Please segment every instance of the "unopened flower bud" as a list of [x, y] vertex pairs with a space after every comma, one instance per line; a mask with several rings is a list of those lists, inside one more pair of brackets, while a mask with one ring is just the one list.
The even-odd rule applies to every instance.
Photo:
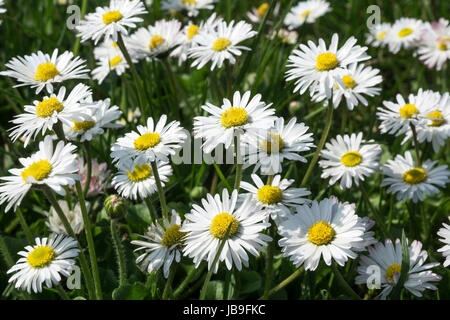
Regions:
[[125, 199], [117, 195], [111, 195], [106, 198], [106, 199], [104, 203], [105, 209], [108, 216], [112, 219], [121, 219], [125, 214], [127, 210], [127, 203]]

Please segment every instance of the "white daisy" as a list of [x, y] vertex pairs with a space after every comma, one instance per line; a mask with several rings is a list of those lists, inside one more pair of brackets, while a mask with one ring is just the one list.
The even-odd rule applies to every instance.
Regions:
[[234, 190], [230, 196], [226, 188], [222, 191], [222, 198], [217, 193], [214, 197], [208, 194], [206, 199], [202, 199], [203, 208], [198, 205], [194, 204], [191, 213], [185, 215], [185, 222], [180, 230], [187, 233], [185, 240], [184, 254], [192, 258], [196, 268], [198, 267], [202, 260], [208, 261], [208, 269], [211, 269], [212, 263], [220, 245], [229, 227], [229, 235], [221, 253], [217, 264], [215, 265], [214, 272], [217, 272], [220, 262], [224, 261], [228, 270], [234, 265], [238, 270], [242, 270], [242, 265], [249, 267], [249, 259], [248, 252], [255, 256], [259, 256], [259, 251], [264, 252], [264, 247], [272, 238], [260, 232], [271, 225], [266, 222], [268, 214], [265, 210], [260, 210], [251, 197], [247, 197], [239, 208], [235, 208], [238, 197], [238, 191]]
[[76, 28], [78, 32], [77, 36], [81, 37], [82, 42], [92, 39], [95, 44], [104, 37], [104, 41], [110, 38], [115, 42], [118, 40], [118, 33], [125, 35], [129, 35], [126, 27], [131, 28], [136, 28], [136, 23], [144, 21], [136, 16], [148, 13], [147, 12], [143, 3], [139, 0], [110, 0], [109, 6], [101, 7], [97, 7], [95, 12], [87, 14], [85, 17]]
[[387, 34], [391, 31], [392, 27], [390, 23], [378, 23], [369, 28], [369, 32], [366, 36], [366, 43], [374, 47], [384, 47], [389, 43], [385, 40], [387, 39]]
[[326, 198], [319, 202], [313, 201], [311, 206], [307, 205], [296, 206], [296, 214], [288, 216], [287, 220], [281, 223], [278, 227], [278, 232], [282, 238], [278, 241], [281, 248], [282, 246], [283, 257], [289, 257], [297, 268], [304, 264], [305, 270], [313, 271], [317, 268], [322, 256], [326, 265], [330, 266], [333, 259], [342, 267], [349, 258], [355, 259], [357, 256], [355, 249], [362, 248], [362, 243], [365, 227], [361, 220], [355, 213], [355, 204], [341, 203], [335, 198]]
[[330, 100], [333, 87], [336, 82], [343, 88], [346, 87], [342, 81], [342, 73], [346, 71], [348, 65], [358, 62], [371, 59], [366, 53], [367, 47], [355, 46], [357, 40], [353, 37], [349, 38], [342, 47], [338, 50], [338, 35], [335, 33], [332, 37], [331, 43], [328, 50], [323, 39], [319, 39], [319, 45], [314, 44], [312, 41], [308, 41], [308, 46], [300, 44], [300, 50], [296, 50], [289, 56], [286, 75], [286, 81], [295, 80], [296, 78], [294, 92], [299, 91], [302, 95], [309, 87], [311, 96], [317, 92]]
[[432, 68], [436, 67], [437, 70], [441, 70], [446, 61], [450, 59], [450, 30], [449, 21], [443, 18], [441, 18], [438, 22], [426, 23], [424, 28], [424, 32], [417, 51], [419, 55], [419, 59], [426, 64], [428, 68]]
[[423, 22], [420, 20], [412, 18], [400, 18], [393, 24], [390, 32], [386, 36], [386, 41], [388, 44], [389, 50], [393, 53], [397, 53], [403, 48], [408, 49], [416, 45], [420, 39], [421, 35], [423, 31]]
[[62, 86], [59, 90], [57, 95], [53, 93], [49, 96], [45, 96], [41, 101], [34, 101], [32, 105], [28, 105], [24, 107], [25, 113], [17, 115], [11, 122], [16, 125], [11, 129], [10, 137], [13, 141], [22, 136], [26, 137], [24, 145], [27, 146], [31, 138], [35, 138], [40, 131], [44, 135], [47, 130], [52, 130], [54, 125], [59, 121], [64, 124], [69, 125], [73, 125], [73, 120], [83, 122], [87, 116], [86, 109], [90, 104], [81, 102], [92, 95], [89, 87], [81, 83], [74, 87], [66, 98], [66, 88]]
[[137, 132], [133, 131], [118, 139], [113, 145], [111, 149], [111, 156], [114, 162], [121, 162], [129, 160], [134, 160], [138, 164], [150, 162], [160, 159], [168, 161], [168, 155], [174, 155], [176, 150], [180, 149], [187, 138], [186, 132], [180, 125], [179, 121], [172, 121], [166, 125], [167, 119], [167, 115], [162, 115], [155, 127], [154, 121], [151, 117], [147, 119], [147, 126], [137, 125]]
[[270, 7], [269, 3], [265, 2], [258, 7], [254, 7], [251, 11], [247, 13], [247, 16], [251, 22], [256, 23], [258, 23], [262, 21], [267, 12]]
[[182, 256], [182, 248], [186, 233], [180, 232], [181, 224], [182, 224], [181, 219], [176, 211], [172, 210], [171, 220], [165, 218], [160, 222], [152, 223], [148, 228], [144, 235], [138, 235], [144, 240], [134, 240], [130, 243], [139, 247], [133, 251], [145, 251], [136, 259], [136, 263], [139, 264], [142, 270], [150, 273], [159, 270], [162, 266], [164, 277], [168, 278], [170, 267], [173, 262], [179, 263]]
[[261, 100], [261, 95], [257, 94], [250, 100], [250, 91], [245, 92], [241, 97], [240, 92], [236, 91], [233, 96], [233, 101], [223, 98], [223, 104], [220, 108], [210, 103], [206, 103], [202, 108], [212, 115], [207, 117], [203, 116], [194, 117], [194, 134], [196, 138], [204, 138], [205, 140], [202, 147], [205, 152], [209, 153], [218, 145], [223, 143], [227, 150], [233, 142], [234, 137], [239, 134], [241, 141], [247, 141], [249, 137], [259, 129], [270, 128], [275, 120], [274, 114], [275, 110]]
[[450, 264], [450, 226], [445, 223], [443, 223], [443, 227], [438, 230], [437, 235], [441, 237], [439, 240], [445, 244], [443, 247], [438, 249], [437, 251], [442, 253], [445, 258], [445, 262], [443, 263], [444, 267], [448, 267]]
[[[142, 201], [157, 191], [157, 186], [153, 171], [150, 164], [144, 162], [142, 165], [134, 164], [131, 161], [119, 162], [118, 173], [113, 178], [111, 184], [121, 196], [128, 199], [137, 200], [138, 196]], [[161, 183], [163, 187], [165, 182], [169, 181], [169, 178], [172, 174], [172, 167], [166, 162], [158, 160], [156, 162]]]
[[321, 152], [322, 160], [319, 161], [319, 166], [324, 169], [321, 178], [326, 179], [331, 176], [329, 183], [333, 185], [340, 179], [340, 189], [348, 189], [352, 187], [352, 181], [359, 187], [359, 180], [364, 181], [365, 178], [379, 170], [379, 161], [382, 150], [380, 145], [376, 144], [370, 144], [363, 140], [363, 134], [361, 132], [357, 134], [353, 133], [350, 135], [339, 136], [326, 143], [325, 147]]
[[[79, 234], [84, 228], [84, 223], [81, 210], [80, 204], [77, 202], [74, 208], [70, 209], [66, 201], [62, 200], [59, 200], [58, 203], [63, 212], [71, 226], [75, 234]], [[53, 232], [57, 234], [63, 234], [68, 235], [63, 223], [60, 219], [53, 205], [48, 213], [48, 219], [46, 222], [47, 227]], [[89, 211], [90, 205], [87, 201], [86, 206]]]
[[[358, 275], [355, 279], [355, 284], [368, 284], [368, 278], [373, 276], [374, 267], [379, 267], [381, 278], [381, 285], [383, 289], [378, 298], [385, 299], [391, 292], [393, 288], [397, 283], [401, 272], [402, 258], [402, 249], [401, 242], [398, 238], [394, 245], [390, 239], [386, 239], [385, 244], [380, 242], [368, 248], [369, 256], [361, 256], [358, 268]], [[427, 252], [422, 250], [422, 243], [415, 240], [408, 246], [410, 260], [408, 274], [404, 286], [409, 292], [418, 297], [422, 297], [422, 292], [426, 289], [436, 290], [437, 288], [429, 282], [433, 281], [440, 281], [441, 277], [429, 270], [439, 265], [439, 263], [430, 263], [424, 264], [428, 256]]]
[[33, 185], [46, 185], [52, 189], [59, 195], [65, 195], [65, 191], [62, 186], [71, 185], [75, 184], [75, 180], [80, 180], [81, 177], [77, 174], [76, 155], [74, 152], [77, 147], [70, 143], [64, 144], [63, 140], [58, 142], [55, 149], [53, 147], [53, 141], [51, 136], [47, 136], [39, 144], [39, 151], [27, 158], [20, 158], [19, 161], [24, 167], [20, 169], [10, 169], [11, 176], [1, 177], [0, 180], [7, 181], [0, 184], [0, 204], [7, 202], [5, 213], [14, 205], [14, 209], [21, 204], [21, 201]]
[[211, 68], [211, 72], [216, 67], [221, 68], [225, 60], [229, 60], [230, 64], [235, 64], [236, 60], [235, 56], [241, 56], [241, 50], [250, 50], [250, 48], [244, 46], [238, 45], [240, 42], [253, 37], [258, 33], [252, 30], [252, 26], [244, 21], [241, 21], [235, 24], [235, 21], [231, 21], [228, 25], [225, 21], [220, 21], [215, 28], [211, 27], [204, 32], [199, 33], [194, 40], [198, 45], [191, 48], [188, 52], [189, 58], [193, 58], [194, 60], [191, 66], [199, 69], [206, 65], [208, 62], [212, 61]]
[[210, 10], [214, 9], [214, 5], [217, 0], [166, 0], [161, 3], [162, 10], [186, 11], [189, 17], [194, 17], [199, 14], [199, 10], [206, 9]]
[[304, 197], [312, 193], [305, 188], [295, 188], [289, 187], [296, 181], [292, 179], [289, 180], [285, 179], [281, 180], [281, 176], [279, 175], [274, 176], [272, 182], [269, 184], [265, 184], [256, 174], [252, 174], [251, 176], [255, 186], [249, 183], [242, 181], [239, 187], [249, 192], [241, 195], [244, 198], [250, 194], [258, 205], [270, 212], [273, 220], [278, 223], [286, 219], [291, 213], [289, 208], [290, 208], [303, 204], [311, 202]]
[[305, 23], [313, 23], [320, 17], [331, 11], [330, 5], [327, 1], [321, 0], [310, 0], [304, 1], [298, 3], [295, 7], [291, 8], [290, 12], [286, 16], [284, 20], [284, 24], [287, 25], [290, 30], [295, 29], [301, 26]]
[[73, 59], [73, 53], [68, 51], [58, 56], [58, 49], [55, 49], [51, 56], [40, 51], [29, 56], [19, 57], [15, 57], [4, 65], [11, 70], [0, 72], [0, 75], [8, 76], [16, 79], [20, 84], [13, 87], [28, 86], [36, 89], [36, 95], [45, 87], [49, 93], [53, 93], [53, 83], [59, 83], [71, 79], [88, 79], [88, 70], [85, 65], [85, 60], [81, 59], [77, 57]]
[[372, 231], [368, 231], [375, 225], [375, 221], [372, 220], [367, 217], [363, 217], [359, 219], [361, 223], [365, 228], [365, 232], [363, 236], [363, 240], [355, 242], [353, 250], [359, 252], [366, 251], [368, 247], [377, 243], [379, 242], [374, 237], [376, 232]]
[[[92, 77], [96, 80], [101, 84], [111, 71], [115, 71], [118, 76], [122, 75], [129, 66], [124, 56], [116, 43], [111, 40], [107, 40], [94, 49], [94, 55], [96, 60], [97, 66], [92, 72]], [[134, 62], [137, 62], [136, 58], [131, 60]]]
[[286, 125], [283, 117], [277, 118], [273, 126], [265, 126], [264, 133], [257, 136], [250, 136], [248, 144], [248, 151], [246, 155], [247, 162], [246, 166], [256, 163], [255, 170], [261, 168], [262, 174], [275, 174], [282, 172], [282, 164], [285, 159], [303, 162], [308, 161], [298, 153], [307, 151], [314, 147], [312, 133], [307, 133], [309, 127], [302, 123], [297, 123], [295, 116]]
[[397, 193], [397, 200], [405, 202], [407, 199], [411, 199], [415, 204], [419, 201], [424, 201], [424, 194], [429, 195], [441, 192], [437, 187], [444, 187], [449, 181], [450, 171], [447, 170], [447, 165], [443, 165], [435, 167], [438, 161], [425, 160], [427, 161], [419, 168], [414, 161], [409, 151], [405, 151], [405, 156], [397, 155], [394, 160], [388, 160], [387, 164], [382, 167], [383, 174], [387, 176], [383, 181], [381, 187], [388, 186], [388, 193]]

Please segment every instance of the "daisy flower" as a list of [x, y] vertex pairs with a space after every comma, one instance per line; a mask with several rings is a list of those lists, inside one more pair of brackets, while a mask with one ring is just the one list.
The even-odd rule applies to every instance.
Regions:
[[151, 25], [146, 28], [139, 28], [135, 33], [131, 35], [127, 42], [130, 50], [136, 59], [149, 58], [156, 58], [160, 57], [179, 45], [183, 40], [181, 30], [182, 25], [180, 21], [174, 19], [167, 21], [163, 19], [163, 20], [156, 21], [154, 26]]
[[[93, 158], [91, 161], [91, 173], [89, 186], [86, 198], [93, 196], [103, 193], [107, 186], [107, 182], [112, 172], [108, 168], [108, 164], [104, 162], [100, 164], [97, 159]], [[77, 162], [78, 173], [81, 177], [81, 185], [85, 186], [88, 178], [87, 170], [88, 172], [88, 164], [84, 162], [84, 157], [78, 157]], [[73, 191], [76, 192], [76, 190]]]
[[141, 125], [137, 126], [137, 132], [133, 131], [120, 138], [113, 144], [111, 156], [114, 162], [122, 162], [128, 160], [134, 160], [138, 164], [150, 162], [160, 159], [168, 161], [168, 155], [174, 155], [176, 150], [180, 149], [187, 138], [187, 134], [178, 121], [173, 121], [167, 124], [167, 116], [163, 114], [155, 126], [153, 118], [148, 118], [146, 127]]
[[384, 47], [389, 43], [385, 40], [387, 39], [387, 34], [391, 31], [392, 27], [390, 23], [378, 23], [369, 28], [369, 32], [366, 36], [366, 43], [374, 47]]
[[165, 218], [160, 222], [152, 223], [148, 228], [144, 235], [137, 235], [143, 239], [141, 240], [134, 240], [130, 243], [139, 247], [133, 251], [138, 252], [143, 252], [136, 260], [136, 264], [140, 265], [142, 270], [151, 273], [160, 269], [163, 268], [163, 273], [165, 278], [168, 278], [170, 267], [173, 262], [179, 263], [182, 256], [182, 248], [186, 233], [180, 231], [181, 225], [182, 224], [181, 219], [176, 211], [172, 210], [171, 220]]
[[7, 271], [7, 274], [14, 273], [8, 281], [10, 283], [14, 282], [17, 289], [25, 290], [29, 293], [34, 290], [35, 293], [42, 292], [42, 284], [49, 288], [55, 286], [61, 282], [61, 276], [69, 277], [75, 263], [75, 259], [79, 253], [79, 249], [77, 249], [77, 242], [73, 238], [62, 235], [52, 234], [49, 238], [35, 238], [36, 244], [33, 246], [30, 245], [25, 247], [25, 251], [17, 252], [21, 257], [12, 268]]
[[76, 157], [75, 151], [76, 147], [70, 143], [64, 144], [63, 140], [57, 143], [56, 148], [53, 148], [53, 141], [51, 136], [47, 136], [39, 144], [39, 151], [27, 158], [20, 158], [19, 161], [24, 167], [20, 169], [10, 169], [11, 176], [1, 177], [0, 180], [7, 181], [0, 184], [0, 205], [7, 201], [6, 212], [14, 205], [14, 209], [21, 204], [21, 201], [33, 185], [41, 186], [45, 185], [49, 187], [58, 194], [64, 196], [66, 193], [62, 186], [71, 185], [75, 184], [75, 180], [80, 180], [80, 176], [77, 174]]
[[368, 144], [364, 141], [362, 131], [361, 133], [341, 136], [340, 134], [335, 138], [331, 139], [331, 142], [327, 142], [321, 153], [322, 160], [319, 161], [319, 166], [324, 169], [321, 178], [326, 179], [331, 176], [330, 185], [334, 185], [340, 179], [340, 189], [348, 189], [352, 187], [352, 181], [359, 187], [359, 180], [364, 181], [365, 178], [378, 171], [379, 165], [379, 161], [382, 149], [379, 144]]
[[441, 18], [438, 22], [426, 23], [422, 37], [417, 52], [421, 61], [426, 64], [428, 68], [432, 68], [436, 67], [437, 70], [441, 70], [446, 61], [450, 59], [450, 30], [449, 21], [443, 18]]
[[283, 43], [292, 45], [297, 43], [298, 37], [298, 32], [296, 31], [289, 31], [285, 29], [281, 29], [277, 32], [274, 31], [272, 34], [271, 39], [273, 39], [276, 37], [280, 38], [282, 42]]
[[260, 6], [256, 8], [257, 7], [252, 8], [252, 11], [247, 13], [247, 16], [251, 22], [256, 23], [258, 23], [262, 21], [267, 12], [270, 7], [269, 3], [265, 2], [260, 5]]
[[309, 0], [300, 2], [294, 7], [290, 11], [286, 16], [284, 20], [284, 23], [290, 30], [299, 28], [301, 26], [305, 23], [313, 23], [320, 17], [331, 11], [330, 5], [327, 1], [321, 0]]
[[443, 247], [437, 250], [438, 252], [442, 252], [443, 255], [446, 259], [444, 263], [443, 262], [444, 267], [448, 267], [450, 264], [450, 226], [444, 223], [443, 224], [443, 228], [440, 228], [437, 234], [437, 235], [441, 237], [439, 240], [445, 244]]
[[250, 100], [250, 91], [245, 92], [241, 97], [240, 92], [236, 91], [233, 96], [233, 101], [223, 98], [223, 104], [220, 108], [210, 103], [205, 103], [207, 104], [201, 107], [211, 115], [207, 117], [203, 116], [198, 116], [194, 118], [194, 134], [196, 138], [204, 138], [205, 141], [202, 147], [205, 152], [210, 153], [218, 144], [224, 143], [226, 150], [230, 147], [235, 136], [239, 134], [242, 141], [247, 140], [251, 134], [255, 133], [259, 129], [271, 127], [275, 118], [273, 115], [275, 110], [261, 100], [261, 95], [257, 94]]
[[415, 204], [419, 201], [424, 201], [424, 194], [429, 195], [441, 192], [437, 187], [444, 187], [449, 181], [450, 171], [447, 170], [447, 165], [436, 166], [438, 161], [425, 160], [427, 161], [419, 168], [414, 161], [409, 151], [405, 151], [405, 156], [397, 155], [394, 160], [388, 160], [387, 164], [382, 167], [383, 174], [387, 176], [383, 181], [381, 187], [389, 186], [387, 193], [397, 193], [397, 200], [405, 202], [407, 199], [411, 199]]
[[35, 138], [40, 131], [44, 135], [47, 130], [52, 130], [54, 125], [59, 121], [64, 124], [69, 125], [73, 125], [73, 120], [83, 122], [86, 117], [86, 108], [91, 104], [82, 102], [82, 101], [91, 96], [91, 91], [89, 87], [81, 83], [74, 87], [66, 98], [66, 87], [60, 87], [57, 95], [53, 93], [49, 96], [45, 96], [41, 101], [36, 100], [32, 103], [35, 105], [28, 105], [24, 107], [25, 113], [17, 115], [11, 122], [16, 125], [11, 129], [10, 138], [14, 141], [23, 136], [26, 138], [24, 145], [26, 147], [32, 137]]
[[161, 3], [161, 9], [165, 10], [186, 11], [189, 17], [194, 17], [199, 14], [199, 10], [206, 9], [210, 10], [214, 9], [214, 5], [217, 0], [166, 0]]
[[250, 194], [258, 205], [262, 208], [264, 208], [271, 213], [271, 217], [277, 222], [281, 221], [286, 218], [291, 213], [289, 208], [306, 203], [310, 202], [310, 200], [303, 198], [311, 194], [311, 192], [304, 188], [291, 188], [290, 186], [294, 183], [294, 179], [285, 179], [281, 180], [281, 176], [279, 175], [274, 176], [272, 181], [266, 185], [256, 174], [252, 174], [251, 177], [255, 185], [242, 181], [239, 186], [250, 193], [242, 194], [243, 199]]
[[107, 128], [117, 129], [124, 126], [121, 124], [113, 123], [113, 121], [119, 119], [122, 114], [118, 106], [114, 106], [110, 107], [110, 99], [108, 99], [95, 102], [92, 107], [86, 108], [86, 112], [87, 116], [85, 121], [79, 121], [73, 120], [71, 126], [66, 126], [65, 128], [66, 137], [71, 140], [75, 140], [79, 138], [80, 142], [91, 141], [95, 135], [103, 134]]
[[[94, 49], [94, 56], [97, 62], [97, 66], [92, 72], [92, 77], [96, 80], [101, 84], [111, 71], [113, 71], [119, 76], [123, 74], [129, 67], [124, 56], [116, 43], [111, 40], [107, 40]], [[137, 62], [137, 59], [132, 59], [133, 62]]]
[[375, 225], [375, 221], [372, 220], [367, 217], [363, 217], [359, 219], [361, 223], [365, 228], [365, 232], [363, 236], [363, 240], [361, 241], [357, 241], [354, 245], [354, 246], [353, 250], [359, 252], [366, 251], [368, 247], [377, 243], [379, 242], [374, 237], [376, 232], [372, 231], [368, 231]]
[[317, 268], [322, 256], [325, 263], [330, 266], [333, 259], [342, 267], [349, 258], [355, 259], [357, 256], [355, 249], [362, 248], [362, 243], [365, 227], [361, 220], [355, 213], [355, 204], [343, 203], [338, 202], [336, 198], [326, 198], [319, 202], [313, 201], [311, 205], [305, 205], [297, 206], [295, 214], [288, 216], [287, 220], [281, 223], [278, 227], [278, 232], [282, 238], [279, 240], [279, 244], [282, 249], [283, 257], [289, 257], [297, 268], [304, 264], [305, 270], [313, 271]]
[[[390, 239], [386, 239], [385, 243], [378, 243], [374, 246], [368, 248], [369, 256], [362, 255], [360, 258], [360, 263], [358, 267], [358, 274], [355, 279], [355, 284], [368, 284], [368, 278], [373, 276], [373, 267], [378, 267], [380, 271], [382, 290], [378, 298], [385, 299], [391, 292], [398, 280], [401, 272], [402, 258], [402, 247], [401, 242], [398, 238], [394, 244]], [[433, 281], [440, 281], [441, 277], [429, 270], [439, 265], [439, 263], [430, 263], [424, 264], [428, 256], [427, 252], [422, 250], [422, 243], [415, 240], [408, 247], [410, 260], [408, 274], [404, 286], [409, 292], [418, 297], [422, 297], [422, 292], [426, 289], [436, 290], [437, 288], [429, 282]]]
[[[314, 146], [313, 142], [312, 133], [307, 132], [309, 127], [302, 123], [297, 123], [295, 116], [286, 125], [283, 117], [276, 118], [273, 127], [267, 126], [264, 129], [264, 134], [249, 137], [248, 147], [249, 149], [246, 156], [249, 165], [256, 162], [255, 171], [260, 167], [263, 174], [274, 174], [282, 172], [282, 164], [285, 159], [303, 162], [308, 161], [298, 153], [308, 151]], [[266, 128], [270, 128], [268, 131]]]
[[211, 269], [212, 263], [220, 245], [226, 234], [229, 227], [229, 234], [214, 270], [216, 274], [220, 262], [224, 261], [228, 270], [234, 265], [238, 270], [242, 270], [242, 265], [249, 267], [249, 257], [247, 252], [255, 256], [259, 256], [258, 251], [264, 252], [264, 247], [272, 238], [260, 232], [270, 226], [267, 220], [268, 212], [259, 208], [251, 197], [247, 197], [237, 209], [236, 204], [238, 197], [238, 191], [234, 190], [230, 196], [226, 187], [222, 193], [222, 198], [217, 193], [214, 197], [207, 193], [207, 198], [202, 200], [203, 207], [194, 204], [191, 213], [185, 215], [185, 222], [180, 230], [182, 232], [186, 232], [184, 254], [192, 258], [196, 268], [198, 267], [202, 260], [208, 261], [208, 269]]
[[[131, 161], [119, 162], [118, 173], [113, 178], [111, 184], [121, 196], [128, 199], [137, 200], [138, 196], [142, 201], [157, 191], [157, 185], [151, 165], [147, 163], [143, 163], [142, 165], [134, 164]], [[162, 187], [164, 187], [165, 182], [169, 182], [169, 178], [172, 174], [172, 167], [166, 162], [157, 160], [156, 163]]]
[[389, 51], [395, 54], [399, 52], [401, 48], [408, 49], [416, 45], [420, 39], [421, 35], [423, 31], [423, 22], [420, 20], [412, 18], [400, 18], [393, 24], [390, 32], [386, 36], [386, 42], [388, 43]]
[[115, 43], [118, 38], [118, 34], [129, 35], [126, 27], [135, 28], [137, 23], [143, 21], [143, 19], [136, 16], [148, 13], [147, 12], [143, 3], [139, 0], [111, 0], [108, 6], [96, 8], [96, 12], [88, 14], [85, 17], [76, 28], [78, 32], [77, 36], [81, 37], [82, 42], [92, 39], [95, 44], [104, 37], [105, 41], [111, 38]]
[[[66, 201], [62, 200], [59, 200], [58, 203], [63, 212], [71, 226], [75, 234], [79, 234], [84, 228], [84, 221], [82, 215], [80, 204], [77, 202], [74, 208], [70, 209]], [[61, 234], [68, 235], [63, 223], [60, 219], [53, 205], [48, 213], [48, 219], [46, 222], [47, 227], [53, 232], [57, 234]], [[87, 210], [89, 210], [90, 205], [87, 201], [86, 204]]]
[[40, 51], [29, 56], [19, 57], [15, 57], [4, 65], [10, 70], [0, 72], [0, 75], [7, 76], [14, 78], [21, 83], [13, 87], [28, 86], [36, 89], [36, 95], [45, 87], [49, 94], [53, 92], [53, 83], [60, 83], [72, 79], [88, 79], [88, 70], [85, 65], [85, 60], [81, 59], [77, 57], [73, 59], [73, 53], [68, 51], [58, 56], [58, 49], [55, 49], [51, 56]]
[[215, 28], [207, 28], [207, 31], [198, 34], [194, 40], [198, 45], [191, 48], [188, 52], [189, 58], [193, 58], [194, 60], [191, 66], [199, 69], [206, 65], [208, 62], [212, 61], [211, 68], [211, 72], [216, 67], [221, 68], [225, 60], [229, 60], [230, 64], [235, 64], [236, 60], [235, 56], [241, 56], [241, 50], [250, 50], [250, 48], [239, 45], [240, 42], [253, 37], [258, 33], [252, 30], [252, 26], [244, 21], [241, 21], [235, 24], [235, 21], [231, 21], [228, 25], [225, 21], [220, 21]]
[[286, 81], [296, 80], [295, 85], [294, 92], [299, 91], [302, 95], [309, 87], [311, 96], [317, 92], [330, 100], [333, 87], [337, 81], [341, 89], [345, 87], [342, 78], [342, 73], [346, 71], [349, 64], [371, 59], [366, 53], [367, 47], [355, 46], [357, 40], [353, 37], [349, 38], [342, 47], [338, 50], [338, 35], [335, 33], [332, 37], [331, 43], [328, 50], [323, 39], [319, 39], [319, 45], [314, 44], [312, 41], [308, 41], [308, 46], [300, 44], [300, 50], [296, 50], [289, 56], [286, 75]]

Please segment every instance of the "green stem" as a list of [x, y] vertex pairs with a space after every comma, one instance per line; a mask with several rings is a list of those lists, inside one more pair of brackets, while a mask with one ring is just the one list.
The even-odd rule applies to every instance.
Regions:
[[[268, 298], [282, 289], [292, 282], [296, 279], [303, 273], [304, 269], [305, 268], [301, 267], [294, 272], [287, 278], [280, 283], [275, 287], [271, 289], [267, 295], [267, 299]], [[264, 298], [264, 296], [263, 296], [258, 299], [259, 300], [263, 300]]]
[[232, 89], [232, 70], [229, 61], [226, 61], [225, 64], [226, 81], [227, 85], [227, 97], [230, 98], [232, 93], [231, 91]]
[[96, 295], [97, 299], [101, 300], [103, 298], [98, 268], [96, 255], [94, 243], [92, 233], [91, 223], [88, 215], [85, 201], [80, 181], [76, 181], [76, 188], [77, 192], [84, 223], [86, 239], [87, 239], [88, 247], [92, 271], [95, 285]]
[[89, 188], [91, 180], [92, 174], [92, 159], [91, 154], [90, 145], [88, 141], [85, 141], [84, 144], [86, 157], [87, 165], [87, 178], [85, 184], [83, 193], [85, 198], [86, 198]]
[[166, 201], [159, 174], [156, 162], [154, 161], [152, 162], [151, 163], [152, 171], [154, 175], [159, 195], [160, 198], [161, 208], [163, 218], [167, 218], [168, 217]]
[[[78, 54], [81, 39], [82, 38], [78, 37], [77, 38], [74, 45], [73, 52], [74, 56], [77, 56]], [[82, 3], [80, 15], [80, 19], [83, 19], [87, 8], [87, 0], [83, 0]]]
[[24, 217], [20, 208], [18, 206], [16, 209], [16, 213], [19, 219], [21, 225], [25, 233], [27, 240], [30, 244], [33, 244], [34, 242], [34, 237], [31, 230], [28, 225]]
[[162, 300], [168, 300], [169, 294], [172, 290], [171, 291], [171, 286], [175, 276], [177, 265], [176, 263], [172, 263], [168, 277], [163, 291]]
[[422, 162], [420, 156], [419, 149], [419, 145], [417, 137], [417, 134], [415, 126], [411, 123], [410, 122], [410, 127], [412, 131], [412, 133], [414, 144], [417, 162], [419, 169], [422, 165]]
[[180, 94], [181, 90], [179, 90], [176, 79], [169, 62], [168, 61], [167, 57], [166, 57], [162, 59], [162, 61], [166, 69], [169, 76], [170, 85], [172, 92], [172, 96], [174, 100], [176, 113], [177, 114], [180, 121], [182, 120], [181, 107], [180, 109], [178, 98], [178, 94]]
[[271, 287], [273, 275], [273, 263], [274, 249], [275, 231], [275, 227], [273, 222], [271, 226], [269, 229], [269, 233], [272, 237], [272, 241], [269, 242], [267, 250], [266, 259], [266, 277], [265, 288], [263, 298], [263, 300], [267, 300], [269, 298], [269, 294]]
[[110, 225], [110, 229], [113, 242], [116, 252], [118, 262], [119, 272], [119, 282], [120, 286], [122, 286], [126, 284], [126, 269], [125, 258], [122, 245], [121, 244], [118, 233], [117, 223], [116, 219], [111, 219]]
[[354, 291], [343, 277], [334, 262], [331, 265], [333, 271], [335, 275], [336, 279], [339, 284], [350, 297], [355, 300], [361, 300], [361, 297]]
[[174, 292], [173, 295], [174, 299], [176, 299], [186, 288], [198, 275], [202, 274], [206, 266], [206, 264], [201, 264], [201, 266], [197, 269], [193, 268], [187, 275], [185, 279], [183, 281]]
[[[0, 251], [3, 256], [5, 261], [8, 268], [12, 267], [14, 265], [14, 261], [10, 254], [3, 237], [0, 233]], [[32, 245], [32, 243], [29, 244]]]
[[389, 238], [389, 233], [388, 233], [383, 219], [380, 214], [378, 210], [375, 209], [371, 202], [367, 191], [363, 182], [360, 183], [360, 188], [363, 196], [366, 203], [369, 207], [375, 218], [377, 224], [380, 228], [382, 232], [385, 239]]
[[236, 156], [235, 160], [236, 170], [236, 174], [235, 178], [234, 189], [239, 191], [241, 179], [242, 179], [242, 168], [243, 164], [241, 160], [241, 156], [240, 147], [239, 142], [238, 144], [239, 137], [236, 136], [234, 139], [234, 143]]
[[150, 216], [152, 223], [155, 223], [157, 220], [157, 215], [154, 207], [150, 199], [150, 197], [148, 197], [144, 199], [144, 201], [146, 204], [150, 214]]
[[56, 287], [57, 290], [60, 296], [63, 300], [71, 300], [69, 296], [66, 292], [61, 285], [62, 284], [58, 284]]

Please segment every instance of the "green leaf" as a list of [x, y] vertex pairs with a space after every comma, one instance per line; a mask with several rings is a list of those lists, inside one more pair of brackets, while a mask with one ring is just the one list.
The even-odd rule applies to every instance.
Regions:
[[242, 285], [240, 291], [241, 294], [245, 294], [250, 293], [257, 291], [261, 288], [262, 284], [262, 280], [261, 277], [258, 272], [254, 271], [245, 271], [245, 270], [241, 272], [241, 279]]
[[224, 292], [225, 286], [224, 281], [210, 281], [207, 286], [206, 291], [205, 299], [216, 300], [223, 300], [224, 298]]
[[127, 284], [123, 286], [121, 286], [117, 288], [113, 291], [112, 296], [113, 300], [142, 300], [146, 298], [148, 291], [144, 284], [140, 283], [141, 282], [137, 282], [133, 284]]

